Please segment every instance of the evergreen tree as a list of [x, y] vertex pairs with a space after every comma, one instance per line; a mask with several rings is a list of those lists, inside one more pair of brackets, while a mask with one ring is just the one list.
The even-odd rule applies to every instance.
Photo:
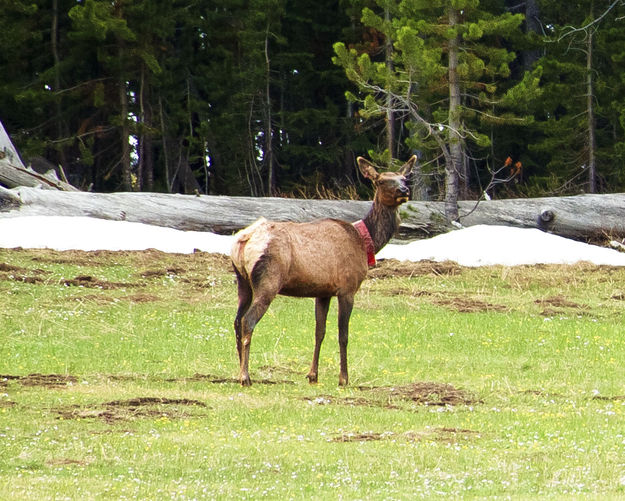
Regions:
[[358, 84], [363, 94], [361, 100], [365, 112], [372, 114], [383, 112], [389, 107], [388, 95], [392, 96], [391, 105], [395, 111], [406, 116], [412, 135], [406, 142], [409, 147], [425, 152], [425, 160], [434, 161], [441, 155], [445, 166], [445, 185], [446, 217], [451, 220], [458, 220], [457, 203], [461, 183], [469, 184], [469, 162], [474, 161], [475, 153], [490, 146], [492, 139], [484, 132], [491, 125], [511, 122], [524, 123], [527, 119], [514, 116], [509, 110], [522, 105], [523, 94], [535, 91], [538, 80], [536, 75], [525, 78], [504, 96], [498, 88], [498, 83], [510, 77], [510, 64], [516, 57], [503, 42], [519, 30], [523, 16], [505, 12], [502, 2], [480, 2], [476, 0], [378, 0], [379, 11], [389, 10], [391, 15], [386, 18], [370, 9], [363, 9], [363, 23], [383, 33], [393, 41], [394, 54], [393, 58], [394, 70], [390, 72], [386, 62], [373, 60], [367, 53], [359, 54], [340, 43], [335, 45], [337, 63], [345, 68], [349, 77]]
[[575, 9], [550, 2], [541, 2], [542, 21], [547, 30], [545, 45], [546, 55], [539, 61], [544, 71], [541, 97], [535, 101], [532, 111], [536, 118], [536, 139], [530, 146], [530, 150], [544, 167], [534, 176], [526, 190], [528, 194], [544, 193], [559, 194], [613, 190], [623, 185], [623, 159], [620, 145], [623, 140], [623, 127], [618, 116], [623, 107], [623, 72], [620, 63], [625, 47], [625, 36], [616, 10], [601, 18], [601, 14], [613, 3], [599, 0], [584, 0], [576, 3]]

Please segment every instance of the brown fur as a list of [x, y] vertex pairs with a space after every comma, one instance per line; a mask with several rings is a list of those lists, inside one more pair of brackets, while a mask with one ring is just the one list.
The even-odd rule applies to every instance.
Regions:
[[[331, 297], [337, 296], [339, 303], [340, 386], [348, 383], [346, 348], [348, 339], [348, 326], [354, 297], [367, 273], [367, 254], [361, 237], [352, 224], [334, 219], [325, 219], [307, 223], [273, 222], [262, 218], [239, 232], [233, 245], [231, 255], [238, 285], [239, 305], [234, 325], [236, 334], [240, 366], [240, 381], [243, 386], [251, 385], [248, 371], [250, 342], [253, 330], [277, 294], [316, 298], [315, 314], [316, 322], [314, 355], [308, 378], [311, 383], [317, 382], [319, 352], [325, 333], [325, 326]], [[397, 207], [408, 199], [407, 177], [411, 172], [417, 158], [413, 156], [398, 173], [378, 173], [370, 163], [361, 157], [357, 160], [362, 174], [373, 181], [376, 188], [374, 203], [364, 221], [371, 235], [376, 253], [386, 244], [398, 227]]]

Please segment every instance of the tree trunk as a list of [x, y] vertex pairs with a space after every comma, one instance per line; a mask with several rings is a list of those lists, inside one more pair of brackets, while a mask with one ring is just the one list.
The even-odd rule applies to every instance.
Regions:
[[[391, 158], [395, 158], [395, 143], [394, 132], [395, 128], [393, 107], [392, 94], [391, 92], [386, 92], [386, 139], [388, 152]], [[392, 53], [393, 55], [393, 43], [388, 33], [385, 38], [385, 61], [389, 77], [389, 81], [393, 70]], [[385, 7], [385, 20], [387, 24], [390, 24], [390, 12], [387, 4]]]
[[159, 102], [159, 111], [161, 131], [162, 153], [165, 172], [166, 189], [171, 193], [170, 184], [171, 180], [170, 178], [169, 155], [167, 140], [167, 132], [165, 123], [164, 110], [162, 99], [162, 97], [159, 93], [158, 104]]
[[23, 165], [17, 156], [8, 156], [4, 151], [0, 153], [0, 186], [4, 186], [10, 188], [23, 187], [36, 187], [48, 190], [79, 191], [77, 188], [63, 181], [59, 180], [54, 169], [45, 174], [41, 174]]
[[128, 98], [125, 79], [121, 78], [119, 84], [120, 109], [121, 115], [121, 155], [120, 161], [122, 170], [122, 180], [124, 190], [129, 191], [134, 188], [132, 180], [130, 150], [130, 145], [129, 141], [130, 137], [130, 131], [128, 123], [128, 115], [129, 111]]
[[[11, 140], [1, 121], [0, 123], [0, 153], [2, 154], [1, 158], [5, 159], [4, 162], [15, 167], [23, 169], [26, 168], [17, 150]], [[12, 187], [17, 186], [15, 184], [7, 186]], [[1, 180], [0, 184], [2, 184]]]
[[[184, 230], [209, 231], [228, 234], [247, 226], [261, 216], [274, 220], [293, 221], [309, 221], [320, 218], [331, 217], [352, 222], [364, 217], [370, 208], [371, 202], [357, 201], [311, 200], [193, 195], [142, 193], [113, 193], [65, 192], [22, 187], [10, 190], [0, 187], [0, 217], [37, 216], [83, 216], [114, 220], [139, 222]], [[481, 224], [536, 228], [566, 237], [581, 239], [603, 239], [607, 234], [615, 238], [625, 236], [625, 194], [597, 195], [579, 195], [581, 196], [483, 201], [478, 205], [473, 201], [459, 201], [461, 223], [466, 226]], [[452, 229], [445, 219], [445, 202], [408, 202], [400, 208], [401, 222], [400, 232], [403, 237], [420, 238], [434, 235]]]
[[[58, 5], [58, 0], [52, 0], [52, 20], [50, 37], [52, 54], [54, 62], [54, 96], [56, 115], [55, 119], [57, 132], [57, 139], [60, 140], [66, 136], [62, 118], [62, 100], [60, 70], [60, 60], [58, 48], [58, 22], [59, 18]], [[62, 144], [59, 147], [59, 160], [62, 167], [66, 167], [67, 163], [65, 154], [65, 150]]]
[[[459, 188], [459, 172], [461, 172], [463, 154], [460, 133], [460, 88], [457, 69], [460, 38], [457, 34], [449, 41], [448, 66], [449, 90], [449, 157], [446, 161], [445, 215], [449, 221], [456, 221], [458, 217], [458, 208], [457, 204]], [[458, 11], [450, 6], [449, 13], [449, 20], [450, 28], [454, 29], [458, 23], [459, 19]]]
[[264, 133], [265, 137], [265, 144], [264, 159], [267, 166], [267, 189], [269, 195], [275, 195], [277, 191], [277, 183], [275, 177], [275, 165], [273, 149], [272, 103], [270, 92], [270, 87], [271, 67], [269, 55], [269, 24], [267, 24], [267, 28], [265, 40], [265, 61], [266, 65], [265, 113], [265, 129]]
[[[537, 34], [541, 34], [542, 27], [539, 18], [540, 12], [536, 0], [525, 0], [525, 33], [529, 33], [532, 32]], [[521, 53], [521, 57], [523, 62], [523, 66], [526, 71], [530, 71], [533, 67], [535, 62], [541, 57], [541, 52], [538, 48], [533, 50], [523, 50]]]
[[[138, 121], [140, 125], [137, 140], [137, 155], [138, 159], [137, 166], [137, 191], [143, 191], [146, 167], [146, 137], [148, 133], [148, 127], [146, 123], [145, 96], [146, 75], [145, 68], [145, 63], [141, 62], [141, 67], [139, 89], [138, 99], [139, 105], [139, 114]], [[146, 188], [150, 191], [154, 188]]]
[[[594, 101], [593, 68], [593, 43], [594, 27], [590, 27], [587, 32], [586, 63], [587, 109], [587, 130], [588, 152], [588, 175], [589, 193], [596, 193], [596, 148]], [[591, 1], [590, 19], [593, 19], [593, 10]]]

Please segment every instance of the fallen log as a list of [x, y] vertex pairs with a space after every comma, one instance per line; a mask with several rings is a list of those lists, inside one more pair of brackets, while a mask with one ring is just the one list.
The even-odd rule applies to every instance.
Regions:
[[[210, 231], [223, 234], [230, 234], [250, 224], [260, 216], [283, 221], [307, 221], [324, 217], [329, 217], [352, 221], [362, 218], [369, 209], [371, 202], [359, 201], [309, 200], [278, 198], [262, 198], [148, 193], [111, 193], [67, 192], [24, 187], [9, 189], [0, 187], [0, 217], [35, 216], [85, 216], [113, 220], [139, 222], [183, 230]], [[515, 199], [484, 201], [477, 204], [473, 201], [460, 202], [461, 225], [468, 226], [480, 224], [536, 228], [566, 237], [586, 240], [625, 237], [625, 194], [612, 194], [528, 199]], [[399, 234], [406, 238], [422, 238], [447, 231], [452, 227], [445, 220], [443, 203], [411, 201], [403, 205], [401, 211], [402, 223]]]
[[43, 174], [23, 165], [21, 161], [17, 162], [18, 158], [13, 156], [9, 157], [5, 151], [0, 151], [0, 186], [12, 188], [24, 186], [27, 187], [36, 187], [47, 190], [79, 191], [78, 189], [66, 182], [59, 179], [54, 170], [51, 170]]

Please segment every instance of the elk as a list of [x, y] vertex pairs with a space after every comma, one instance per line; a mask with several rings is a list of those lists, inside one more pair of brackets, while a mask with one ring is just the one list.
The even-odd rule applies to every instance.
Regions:
[[362, 176], [371, 180], [375, 188], [374, 202], [368, 214], [361, 220], [352, 224], [336, 219], [323, 219], [307, 223], [275, 222], [262, 218], [238, 233], [232, 247], [231, 256], [238, 287], [238, 308], [234, 324], [240, 367], [239, 380], [242, 386], [252, 385], [248, 370], [250, 346], [253, 330], [277, 294], [298, 297], [315, 297], [315, 345], [311, 367], [307, 377], [310, 383], [317, 383], [320, 349], [326, 330], [326, 321], [331, 299], [335, 295], [338, 300], [338, 336], [340, 352], [339, 386], [348, 385], [347, 352], [349, 319], [353, 308], [354, 297], [367, 273], [368, 267], [375, 265], [375, 254], [386, 245], [399, 226], [398, 207], [409, 199], [409, 179], [418, 157], [412, 156], [397, 173], [389, 172], [379, 173], [371, 163], [362, 157], [356, 158]]

